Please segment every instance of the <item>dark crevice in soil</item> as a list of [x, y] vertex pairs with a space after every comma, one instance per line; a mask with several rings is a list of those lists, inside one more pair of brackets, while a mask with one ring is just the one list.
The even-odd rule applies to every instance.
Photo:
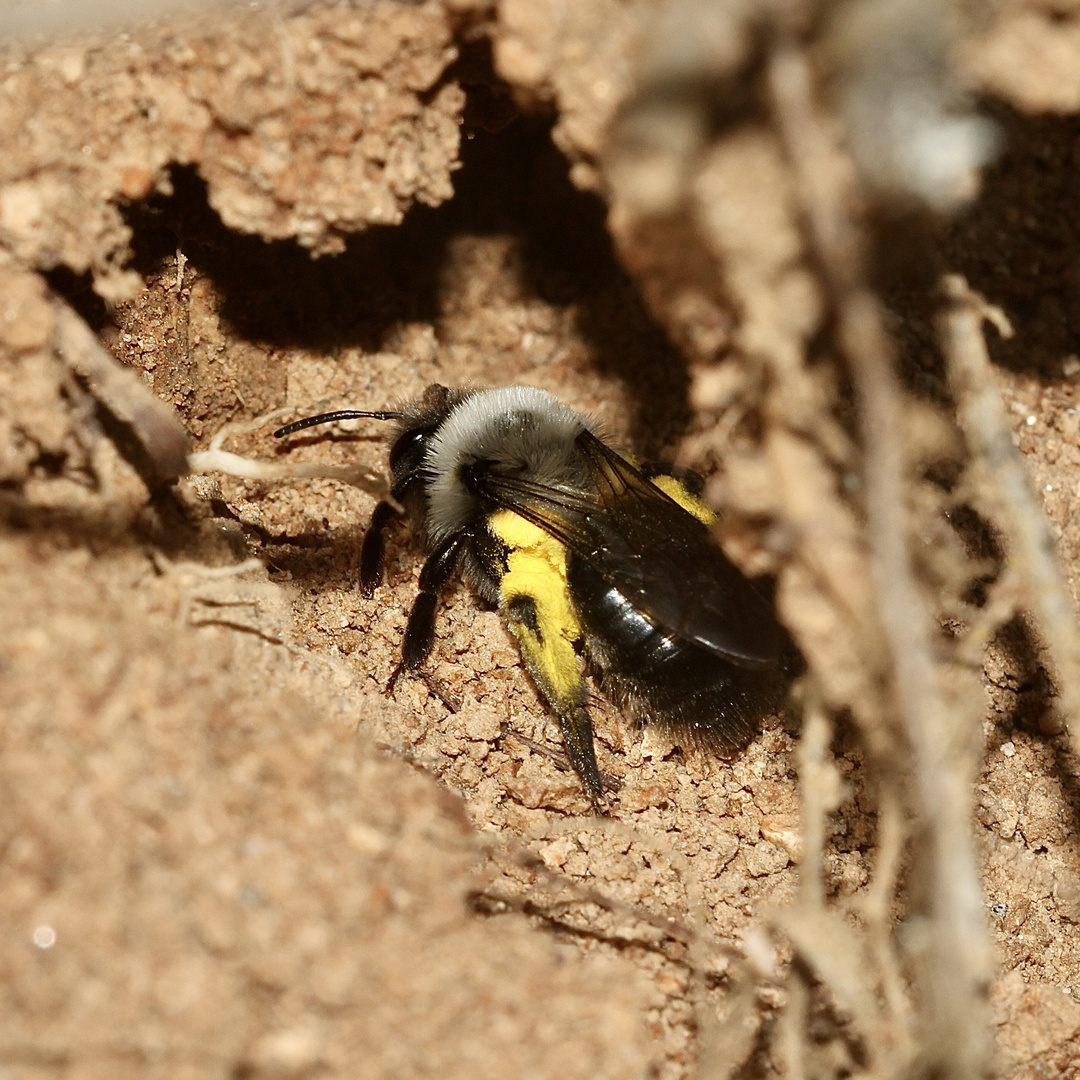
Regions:
[[1040, 720], [1053, 705], [1053, 687], [1042, 662], [1042, 650], [1033, 638], [1031, 630], [1024, 618], [1017, 616], [999, 630], [995, 638], [996, 643], [1011, 659], [1016, 684], [1008, 687], [1015, 697], [1014, 705], [1007, 715], [999, 715], [998, 724], [1002, 731], [1008, 733], [1017, 730], [1025, 730], [1036, 733], [1040, 732]]
[[375, 227], [350, 239], [344, 254], [316, 259], [292, 241], [268, 241], [229, 230], [209, 205], [205, 184], [192, 168], [175, 168], [172, 175], [173, 195], [155, 198], [131, 210], [127, 217], [134, 230], [132, 266], [146, 278], [153, 278], [173, 264], [179, 248], [197, 277], [209, 278], [219, 299], [220, 313], [239, 336], [273, 347], [305, 347], [329, 351], [347, 344], [377, 350], [390, 329], [403, 321], [432, 320], [438, 315], [436, 296], [442, 249], [421, 219], [426, 208], [418, 208], [401, 227]]
[[108, 305], [93, 289], [93, 278], [90, 272], [77, 273], [64, 265], [60, 265], [43, 274], [53, 293], [65, 299], [68, 303], [96, 333], [101, 333], [111, 322]]
[[993, 360], [1004, 367], [1051, 382], [1066, 378], [1062, 365], [1069, 356], [1080, 356], [1080, 268], [1071, 254], [1080, 240], [1080, 208], [1072, 180], [1080, 143], [1080, 117], [1027, 116], [999, 102], [988, 101], [982, 109], [1002, 127], [1004, 151], [983, 173], [980, 196], [951, 222], [922, 215], [898, 215], [876, 221], [871, 276], [893, 314], [900, 350], [900, 373], [910, 391], [947, 408], [950, 398], [933, 322], [941, 304], [937, 283], [944, 272], [959, 272], [987, 299], [1003, 308], [1018, 332], [1008, 341], [992, 330], [986, 335]]
[[1076, 196], [1075, 173], [1080, 157], [1080, 116], [1026, 116], [1000, 102], [988, 102], [985, 110], [996, 119], [1005, 134], [1005, 149], [1000, 158], [984, 171], [982, 195], [952, 224], [941, 244], [948, 265], [964, 274], [972, 286], [1005, 310], [1018, 333], [1009, 341], [992, 334], [987, 335], [994, 361], [1006, 367], [1050, 380], [1063, 379], [1062, 361], [1070, 355], [1080, 355], [1080, 267], [1074, 255], [1080, 239], [1080, 203]]
[[[505, 272], [519, 292], [571, 310], [594, 365], [625, 384], [636, 409], [629, 428], [638, 451], [652, 455], [675, 440], [689, 422], [686, 362], [647, 313], [637, 289], [617, 263], [605, 225], [606, 206], [598, 197], [576, 190], [569, 180], [567, 160], [552, 144], [547, 120], [519, 117], [497, 133], [470, 126], [462, 147], [462, 168], [455, 176], [456, 198], [435, 209], [415, 205], [399, 227], [376, 227], [350, 238], [343, 254], [315, 259], [293, 242], [269, 242], [228, 230], [208, 204], [205, 185], [191, 168], [174, 169], [172, 196], [155, 198], [128, 211], [134, 233], [132, 266], [148, 279], [175, 273], [176, 251], [181, 249], [195, 277], [208, 278], [220, 300], [220, 313], [241, 337], [275, 348], [303, 347], [328, 353], [353, 345], [372, 351], [393, 346], [394, 334], [406, 322], [430, 322], [437, 327], [454, 300], [453, 242], [460, 236], [505, 236], [512, 239]], [[105, 319], [99, 311], [91, 321], [100, 328]]]

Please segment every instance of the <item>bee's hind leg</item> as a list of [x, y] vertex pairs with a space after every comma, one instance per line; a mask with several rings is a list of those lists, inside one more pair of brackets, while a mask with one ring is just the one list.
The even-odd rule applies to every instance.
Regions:
[[510, 593], [508, 589], [501, 600], [500, 609], [508, 627], [518, 641], [523, 663], [543, 697], [558, 717], [565, 747], [571, 764], [581, 780], [596, 813], [607, 814], [603, 781], [596, 762], [592, 724], [586, 705], [589, 696], [569, 630], [544, 602], [543, 597], [524, 593]]
[[593, 729], [587, 709], [583, 706], [578, 706], [564, 712], [558, 711], [560, 725], [566, 750], [572, 764], [584, 786], [596, 813], [603, 816], [607, 813], [603, 782], [598, 767], [595, 755]]

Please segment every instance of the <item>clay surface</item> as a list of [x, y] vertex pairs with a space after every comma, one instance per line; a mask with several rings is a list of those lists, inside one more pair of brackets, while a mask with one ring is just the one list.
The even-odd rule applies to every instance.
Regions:
[[[788, 1000], [783, 975], [791, 951], [764, 932], [796, 898], [802, 853], [797, 708], [766, 721], [762, 735], [731, 761], [709, 759], [629, 726], [599, 697], [593, 705], [600, 767], [617, 788], [611, 820], [596, 820], [499, 617], [456, 584], [441, 609], [430, 675], [459, 708], [453, 713], [423, 680], [404, 679], [386, 696], [423, 557], [403, 522], [390, 527], [385, 583], [370, 600], [359, 595], [356, 559], [377, 493], [331, 480], [270, 481], [194, 475], [149, 492], [144, 474], [102, 421], [100, 405], [56, 349], [58, 301], [77, 311], [112, 354], [176, 411], [198, 452], [228, 425], [282, 410], [284, 420], [338, 406], [377, 410], [419, 395], [428, 384], [536, 384], [597, 419], [615, 443], [704, 471], [731, 550], [753, 572], [781, 573], [777, 598], [830, 706], [858, 708], [876, 692], [855, 634], [784, 561], [785, 540], [768, 530], [782, 499], [767, 469], [768, 410], [743, 424], [764, 393], [746, 356], [788, 357], [794, 370], [826, 321], [825, 301], [799, 236], [792, 175], [774, 131], [754, 117], [695, 157], [694, 202], [658, 215], [632, 196], [608, 143], [634, 87], [647, 23], [632, 3], [381, 1], [230, 13], [43, 45], [10, 43], [0, 65], [0, 619], [0, 1073], [14, 1077], [691, 1077], [722, 1048], [734, 1076], [782, 1076], [786, 1064], [771, 1033]], [[979, 198], [930, 239], [937, 270], [958, 272], [1013, 321], [1015, 337], [991, 342], [998, 387], [1055, 532], [1074, 602], [1080, 602], [1080, 227], [1075, 198], [1080, 22], [1070, 6], [1008, 5], [968, 40], [958, 63], [1005, 137]], [[990, 992], [999, 1076], [1080, 1076], [1080, 766], [1048, 711], [1052, 685], [1034, 636], [1019, 616], [990, 642], [983, 667], [985, 753], [972, 806], [995, 968]], [[855, 926], [875, 870], [880, 829], [865, 748], [836, 707], [836, 796], [820, 861], [825, 896]], [[937, 447], [943, 378], [919, 287], [882, 272], [920, 445]], [[224, 448], [253, 460], [387, 466], [382, 428], [374, 420], [272, 440], [274, 421], [228, 438]], [[831, 410], [833, 457], [806, 464], [808, 517], [830, 559], [851, 559], [851, 611], [865, 605], [858, 551], [845, 549], [856, 504], [815, 499], [818, 468], [855, 468], [852, 418]], [[836, 1003], [823, 1008], [812, 1076], [851, 1075], [862, 1053]], [[951, 559], [1002, 559], [942, 525], [917, 554], [929, 580]], [[802, 407], [811, 420], [842, 377], [811, 362]], [[728, 1015], [753, 1017], [737, 1036], [721, 1026]]]

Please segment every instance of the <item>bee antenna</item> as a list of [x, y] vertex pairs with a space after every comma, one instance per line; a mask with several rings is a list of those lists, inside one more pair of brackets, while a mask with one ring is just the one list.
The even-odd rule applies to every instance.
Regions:
[[404, 420], [404, 414], [396, 411], [371, 411], [340, 410], [306, 417], [283, 426], [273, 432], [274, 438], [280, 438], [310, 427], [345, 420], [368, 418], [383, 420]]

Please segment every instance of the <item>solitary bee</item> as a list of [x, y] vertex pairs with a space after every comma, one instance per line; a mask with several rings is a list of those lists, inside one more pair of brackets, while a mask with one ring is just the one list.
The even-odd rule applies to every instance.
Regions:
[[785, 691], [783, 636], [768, 602], [713, 542], [709, 528], [716, 518], [683, 480], [636, 464], [604, 443], [591, 422], [540, 389], [518, 386], [484, 390], [452, 389], [432, 384], [419, 401], [395, 411], [338, 411], [301, 419], [274, 432], [278, 438], [311, 426], [346, 419], [370, 418], [395, 422], [389, 453], [392, 500], [377, 503], [360, 552], [360, 582], [363, 595], [372, 596], [381, 578], [385, 527], [402, 504], [430, 550], [407, 623], [399, 672], [418, 670], [432, 650], [439, 593], [458, 569], [482, 598], [496, 605], [517, 642], [527, 670], [559, 721], [568, 755], [596, 810], [603, 813], [603, 784], [596, 760], [582, 657], [604, 692], [637, 723], [656, 723], [695, 746], [727, 752], [745, 745], [756, 733], [762, 716], [780, 707]]

